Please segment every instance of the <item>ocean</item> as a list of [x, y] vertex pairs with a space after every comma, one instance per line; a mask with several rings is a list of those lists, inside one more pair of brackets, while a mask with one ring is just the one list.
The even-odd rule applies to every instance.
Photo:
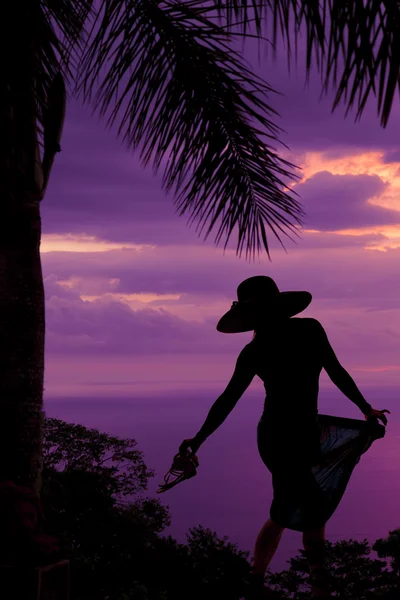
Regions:
[[[272, 494], [271, 476], [259, 457], [256, 442], [256, 426], [262, 411], [264, 398], [262, 392], [247, 391], [226, 420], [198, 451], [199, 467], [197, 476], [182, 483], [164, 494], [157, 495], [156, 490], [184, 438], [193, 437], [204, 421], [209, 409], [217, 396], [208, 391], [200, 396], [189, 392], [183, 395], [181, 390], [176, 395], [140, 396], [45, 398], [46, 415], [79, 424], [118, 436], [135, 438], [148, 467], [156, 471], [156, 476], [150, 480], [146, 495], [159, 498], [170, 509], [172, 524], [164, 533], [169, 534], [184, 543], [189, 528], [199, 525], [210, 528], [221, 537], [226, 536], [241, 549], [252, 552], [257, 532], [268, 518]], [[364, 395], [374, 408], [391, 410], [386, 436], [375, 442], [356, 467], [340, 505], [326, 527], [327, 537], [332, 542], [343, 539], [368, 540], [372, 542], [400, 526], [400, 422], [396, 409], [398, 390], [387, 388], [380, 390], [363, 388]], [[364, 419], [359, 410], [339, 390], [320, 390], [319, 413]], [[287, 561], [296, 555], [301, 547], [301, 533], [286, 530], [270, 568], [273, 572], [287, 568]]]

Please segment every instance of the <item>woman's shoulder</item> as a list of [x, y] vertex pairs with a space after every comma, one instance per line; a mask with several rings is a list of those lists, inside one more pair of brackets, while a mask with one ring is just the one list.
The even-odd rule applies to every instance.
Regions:
[[254, 356], [258, 353], [259, 349], [255, 339], [253, 339], [247, 344], [243, 347], [239, 355], [239, 358], [244, 361], [249, 361], [251, 362], [254, 358]]
[[300, 324], [302, 326], [310, 329], [317, 330], [321, 330], [323, 329], [322, 325], [316, 318], [310, 317], [297, 317], [295, 318], [291, 318], [290, 321], [296, 322]]
[[322, 324], [316, 318], [308, 317], [304, 317], [297, 319], [301, 324], [299, 330], [299, 334], [303, 336], [303, 338], [307, 340], [311, 343], [316, 344], [321, 343], [326, 337], [326, 333], [324, 328]]
[[242, 354], [245, 356], [249, 356], [255, 351], [256, 345], [256, 340], [254, 339], [247, 344], [243, 347], [240, 353], [242, 356]]

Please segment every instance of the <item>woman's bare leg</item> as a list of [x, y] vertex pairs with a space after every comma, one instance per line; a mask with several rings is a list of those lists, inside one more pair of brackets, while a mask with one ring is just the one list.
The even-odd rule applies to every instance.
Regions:
[[327, 581], [327, 576], [325, 568], [325, 526], [318, 529], [303, 532], [303, 544], [310, 569], [311, 574], [314, 576], [314, 585], [312, 585], [312, 592], [315, 598], [325, 598], [330, 597]]
[[254, 559], [252, 569], [252, 573], [255, 575], [264, 575], [275, 553], [282, 535], [284, 528], [269, 519], [264, 525], [260, 531], [256, 540], [254, 551]]

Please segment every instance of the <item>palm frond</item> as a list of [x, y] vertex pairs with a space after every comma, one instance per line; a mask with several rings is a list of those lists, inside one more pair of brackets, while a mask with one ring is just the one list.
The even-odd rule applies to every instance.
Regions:
[[[93, 7], [95, 0], [39, 0], [43, 15], [42, 30], [39, 34], [39, 38], [47, 42], [47, 48], [50, 41], [59, 58], [59, 68], [63, 73], [64, 77], [73, 76], [69, 66], [71, 61], [76, 61], [79, 59], [84, 37], [86, 34], [85, 23], [95, 15], [95, 11]], [[48, 56], [51, 56], [51, 50], [49, 47]]]
[[331, 27], [329, 49], [326, 62], [326, 71], [323, 91], [327, 89], [331, 77], [336, 87], [337, 75], [337, 62], [340, 52], [344, 60], [344, 68], [338, 85], [333, 107], [334, 110], [343, 99], [347, 104], [346, 115], [353, 106], [357, 96], [357, 107], [356, 120], [360, 119], [371, 92], [375, 95], [378, 85], [378, 113], [383, 127], [387, 126], [397, 87], [400, 92], [400, 2], [396, 0], [355, 0], [341, 4], [338, 0], [325, 0], [329, 5]]
[[197, 221], [202, 231], [207, 224], [206, 238], [220, 220], [216, 240], [217, 244], [225, 235], [225, 248], [236, 226], [239, 230], [237, 248], [239, 255], [246, 248], [246, 256], [259, 252], [262, 247], [269, 253], [265, 224], [269, 226], [279, 240], [279, 232], [289, 235], [286, 230], [296, 231], [296, 223], [301, 223], [301, 207], [281, 178], [295, 178], [294, 165], [282, 159], [271, 147], [271, 142], [277, 142], [280, 130], [268, 116], [277, 114], [265, 101], [266, 95], [274, 91], [253, 74], [229, 45], [230, 35], [207, 17], [207, 11], [199, 0], [180, 2], [173, 0], [159, 1], [104, 0], [98, 18], [97, 33], [91, 32], [79, 69], [77, 93], [83, 93], [84, 101], [90, 101], [98, 78], [102, 79], [93, 103], [94, 111], [99, 107], [103, 116], [110, 105], [114, 104], [108, 123], [110, 128], [120, 114], [118, 133], [132, 150], [140, 147], [140, 156], [145, 166], [152, 158], [155, 172], [165, 158], [163, 186], [167, 192], [174, 188], [177, 194], [176, 205], [180, 214], [188, 213], [191, 220]]
[[387, 126], [396, 90], [400, 90], [400, 0], [213, 0], [220, 19], [235, 28], [240, 21], [240, 30], [244, 35], [247, 29], [249, 14], [254, 14], [254, 20], [258, 36], [263, 30], [264, 25], [272, 24], [274, 49], [279, 31], [287, 46], [289, 68], [291, 55], [291, 45], [294, 39], [297, 48], [298, 36], [303, 27], [306, 31], [306, 74], [309, 79], [313, 54], [323, 79], [322, 93], [327, 92], [330, 83], [336, 90], [332, 111], [343, 101], [347, 114], [356, 102], [356, 121], [360, 119], [371, 92], [375, 95], [378, 88], [378, 114], [383, 127]]
[[20, 0], [7, 0], [2, 7], [2, 17], [0, 23], [0, 86], [2, 133], [0, 152], [4, 173], [2, 173], [2, 190], [11, 196], [17, 196], [32, 185], [32, 173], [37, 144], [43, 148], [45, 122], [48, 117], [49, 105], [48, 101], [55, 78], [61, 74], [65, 79], [72, 76], [70, 65], [74, 53], [78, 52], [84, 30], [84, 25], [90, 14], [93, 0], [43, 0], [28, 3]]
[[249, 15], [252, 15], [252, 21], [255, 25], [256, 33], [259, 38], [271, 24], [273, 37], [272, 46], [276, 57], [277, 38], [279, 32], [287, 44], [288, 58], [290, 64], [292, 45], [293, 40], [297, 46], [298, 36], [303, 26], [307, 31], [306, 39], [307, 55], [307, 74], [311, 68], [313, 51], [318, 64], [325, 47], [326, 13], [325, 5], [321, 7], [321, 0], [211, 0], [214, 4], [221, 22], [226, 22], [228, 27], [236, 30], [239, 26], [239, 31], [246, 35], [249, 22]]

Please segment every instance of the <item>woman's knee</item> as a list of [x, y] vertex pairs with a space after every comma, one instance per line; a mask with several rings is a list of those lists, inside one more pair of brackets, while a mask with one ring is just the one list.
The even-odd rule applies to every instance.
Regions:
[[285, 528], [277, 523], [272, 519], [270, 517], [269, 522], [270, 524], [273, 529], [277, 531], [283, 532]]

